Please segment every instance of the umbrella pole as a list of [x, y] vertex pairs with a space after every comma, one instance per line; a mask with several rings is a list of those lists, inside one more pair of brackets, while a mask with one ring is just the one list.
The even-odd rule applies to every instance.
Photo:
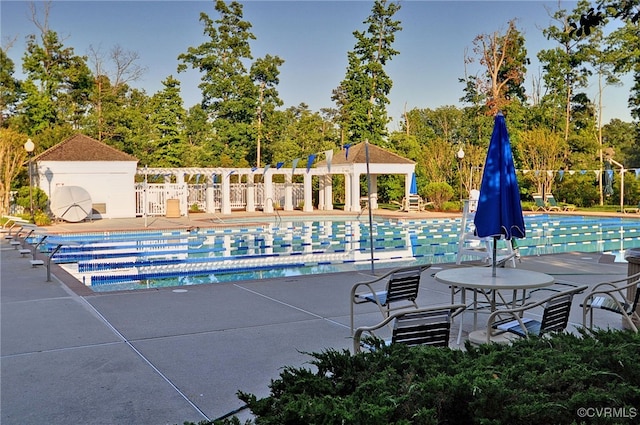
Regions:
[[493, 245], [492, 264], [492, 277], [495, 277], [496, 275], [496, 264], [497, 246], [497, 242], [498, 238], [494, 236], [493, 241]]

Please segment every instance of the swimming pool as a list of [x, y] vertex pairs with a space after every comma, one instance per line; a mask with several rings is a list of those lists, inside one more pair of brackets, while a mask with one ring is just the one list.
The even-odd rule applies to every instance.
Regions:
[[[266, 222], [256, 224], [246, 223], [224, 228], [205, 228], [188, 231], [157, 231], [93, 233], [64, 235], [58, 238], [75, 244], [60, 249], [53, 260], [95, 291], [107, 291], [187, 285], [370, 269], [372, 237], [375, 267], [391, 267], [419, 263], [453, 263], [456, 259], [460, 224], [460, 219], [375, 220], [370, 231], [368, 221], [337, 219]], [[607, 252], [619, 255], [627, 249], [640, 247], [640, 220], [539, 214], [526, 216], [527, 238], [516, 241], [522, 256], [578, 251], [583, 252]]]

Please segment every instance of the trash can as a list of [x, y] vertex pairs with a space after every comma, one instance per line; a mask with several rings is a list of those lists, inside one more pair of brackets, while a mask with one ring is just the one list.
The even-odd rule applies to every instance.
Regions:
[[[166, 211], [165, 216], [168, 218], [178, 218], [181, 216], [180, 211], [180, 200], [178, 199], [167, 199], [166, 204]], [[639, 260], [640, 262], [640, 257]]]
[[[628, 263], [628, 276], [635, 274], [640, 272], [640, 248], [635, 248], [627, 250], [625, 254], [625, 259]], [[633, 300], [635, 296], [635, 292], [636, 288], [632, 287], [627, 290], [627, 299]], [[634, 323], [638, 327], [640, 327], [640, 323], [635, 316], [632, 319]], [[627, 323], [623, 319], [623, 326], [625, 329], [629, 327]], [[636, 312], [640, 314], [640, 305], [637, 305]]]

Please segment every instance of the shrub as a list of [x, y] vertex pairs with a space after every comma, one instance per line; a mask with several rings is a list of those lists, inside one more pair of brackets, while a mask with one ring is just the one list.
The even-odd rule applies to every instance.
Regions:
[[15, 199], [16, 204], [21, 206], [27, 211], [30, 207], [31, 200], [32, 198], [34, 209], [34, 213], [38, 211], [46, 211], [48, 206], [48, 197], [45, 192], [38, 187], [32, 187], [30, 197], [30, 191], [29, 186], [25, 186], [18, 189], [16, 198]]
[[427, 185], [425, 191], [426, 196], [429, 201], [433, 203], [435, 210], [442, 210], [445, 203], [451, 199], [454, 195], [454, 190], [448, 183], [444, 182], [432, 182]]
[[462, 206], [460, 202], [458, 201], [448, 201], [443, 203], [442, 207], [442, 211], [447, 212], [459, 212], [462, 210]]
[[[248, 393], [239, 392], [239, 398], [245, 402], [256, 417], [255, 424], [495, 424], [575, 424], [588, 423], [611, 424], [636, 424], [640, 413], [640, 335], [627, 331], [582, 331], [580, 335], [558, 334], [548, 338], [522, 339], [509, 346], [493, 344], [476, 347], [466, 344], [466, 351], [423, 346], [410, 348], [403, 345], [381, 347], [375, 351], [352, 355], [347, 351], [328, 350], [321, 353], [311, 353], [313, 369], [288, 367], [270, 385], [271, 395], [260, 400]], [[615, 414], [587, 417], [584, 409], [611, 409]], [[240, 424], [236, 417], [214, 422], [220, 424]]]
[[42, 211], [37, 211], [34, 215], [34, 224], [35, 224], [39, 226], [46, 226], [51, 224], [51, 219], [48, 214]]

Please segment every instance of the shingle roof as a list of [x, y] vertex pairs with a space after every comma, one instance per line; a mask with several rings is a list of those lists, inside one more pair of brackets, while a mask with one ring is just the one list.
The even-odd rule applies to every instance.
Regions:
[[[383, 149], [375, 145], [369, 144], [369, 163], [382, 164], [415, 164], [415, 162]], [[333, 165], [343, 164], [366, 163], [365, 143], [360, 143], [350, 147], [348, 150], [348, 158], [347, 155], [347, 151], [344, 149], [334, 154], [332, 161]], [[322, 161], [317, 164], [322, 165], [326, 164], [326, 161]]]
[[77, 134], [50, 148], [35, 158], [36, 161], [133, 161], [138, 162], [137, 158], [116, 149], [104, 143], [82, 134]]

